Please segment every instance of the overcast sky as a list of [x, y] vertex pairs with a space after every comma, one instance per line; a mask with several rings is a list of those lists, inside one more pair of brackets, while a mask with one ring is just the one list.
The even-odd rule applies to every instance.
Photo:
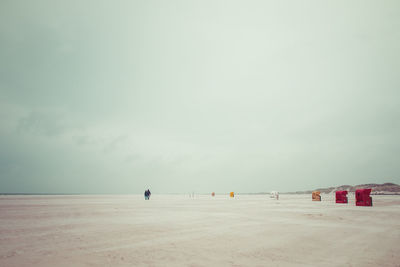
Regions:
[[141, 193], [147, 188], [159, 193], [214, 192], [267, 192], [271, 190], [292, 191], [345, 184], [400, 182], [400, 1], [281, 1], [220, 1], [216, 0], [122, 1], [34, 1], [0, 0], [0, 192], [93, 193]]

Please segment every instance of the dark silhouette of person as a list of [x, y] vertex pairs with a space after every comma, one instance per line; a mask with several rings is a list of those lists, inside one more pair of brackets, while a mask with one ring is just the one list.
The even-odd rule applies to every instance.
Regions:
[[144, 194], [145, 198], [145, 200], [149, 200], [151, 195], [151, 193], [149, 189], [147, 189]]

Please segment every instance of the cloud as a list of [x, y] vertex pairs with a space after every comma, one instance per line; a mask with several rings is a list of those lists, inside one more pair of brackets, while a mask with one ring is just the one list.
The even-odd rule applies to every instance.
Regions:
[[109, 153], [113, 151], [119, 147], [117, 146], [123, 145], [124, 141], [125, 141], [129, 138], [128, 137], [127, 135], [121, 135], [108, 142], [108, 144], [104, 147], [103, 151], [106, 153]]
[[399, 158], [400, 70], [400, 36], [395, 34], [400, 21], [398, 2], [367, 2], [361, 10], [357, 3], [332, 1], [322, 4], [314, 1], [277, 3], [273, 2], [228, 2], [213, 1], [191, 2], [133, 1], [127, 2], [69, 1], [57, 3], [46, 0], [31, 2], [1, 1], [0, 9], [0, 188], [56, 192], [139, 192], [149, 184], [164, 192], [192, 190], [223, 191], [229, 186], [233, 191], [300, 190], [346, 183], [399, 181]]
[[64, 133], [69, 129], [62, 115], [51, 113], [32, 112], [25, 117], [21, 118], [18, 123], [17, 131], [22, 134], [33, 134], [44, 135], [50, 137], [58, 136]]

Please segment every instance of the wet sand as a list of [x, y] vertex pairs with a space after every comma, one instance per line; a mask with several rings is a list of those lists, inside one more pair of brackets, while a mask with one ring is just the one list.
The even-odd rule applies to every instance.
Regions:
[[400, 266], [400, 196], [373, 196], [374, 207], [355, 207], [353, 195], [349, 197], [350, 204], [334, 204], [333, 195], [322, 195], [323, 202], [311, 202], [311, 195], [281, 195], [278, 201], [265, 196], [237, 195], [233, 200], [226, 195], [208, 196], [197, 196], [193, 199], [183, 195], [153, 195], [150, 201], [144, 201], [143, 195], [89, 195], [67, 196], [0, 196], [0, 266]]

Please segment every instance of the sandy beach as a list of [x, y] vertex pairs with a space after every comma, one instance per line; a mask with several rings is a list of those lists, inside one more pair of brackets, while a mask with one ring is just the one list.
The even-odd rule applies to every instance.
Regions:
[[373, 196], [374, 207], [355, 207], [353, 195], [349, 196], [349, 204], [334, 204], [334, 195], [322, 195], [322, 202], [312, 202], [310, 195], [281, 195], [278, 201], [263, 195], [236, 195], [234, 199], [219, 194], [214, 198], [204, 195], [198, 195], [193, 199], [186, 195], [153, 195], [150, 201], [145, 201], [142, 195], [86, 195], [64, 196], [0, 196], [0, 266], [400, 266], [400, 196]]

